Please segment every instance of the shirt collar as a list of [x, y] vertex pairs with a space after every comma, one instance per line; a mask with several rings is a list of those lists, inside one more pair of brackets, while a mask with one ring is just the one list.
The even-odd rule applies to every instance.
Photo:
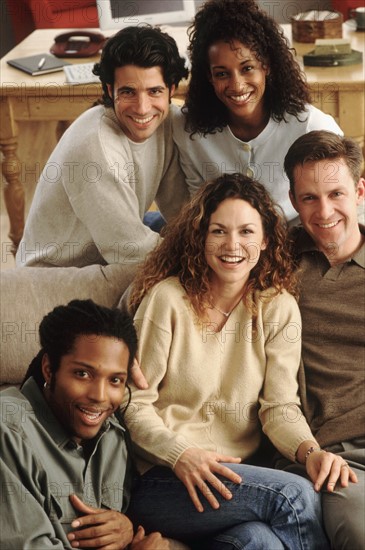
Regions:
[[[21, 391], [30, 403], [37, 419], [49, 434], [58, 446], [62, 448], [69, 446], [74, 447], [75, 443], [60, 423], [48, 405], [34, 378], [30, 377], [24, 384]], [[116, 417], [112, 414], [104, 423], [98, 435], [98, 439], [112, 427], [122, 432], [125, 432], [125, 430], [118, 421]]]
[[[318, 249], [313, 240], [304, 229], [302, 226], [298, 226], [292, 229], [292, 234], [294, 239], [295, 245], [294, 252], [299, 255], [309, 252], [318, 251]], [[360, 248], [350, 259], [359, 265], [360, 267], [365, 268], [365, 241]], [[365, 235], [365, 226], [359, 223], [359, 228], [362, 235]]]

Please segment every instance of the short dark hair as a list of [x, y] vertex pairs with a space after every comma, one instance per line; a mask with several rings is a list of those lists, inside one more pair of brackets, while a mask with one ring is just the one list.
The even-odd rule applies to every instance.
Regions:
[[270, 73], [267, 77], [264, 98], [268, 112], [277, 121], [285, 120], [285, 113], [297, 116], [304, 111], [306, 103], [310, 103], [310, 94], [302, 72], [279, 25], [265, 12], [259, 8], [254, 0], [209, 0], [197, 11], [193, 24], [188, 29], [190, 41], [191, 75], [184, 111], [187, 117], [186, 129], [192, 133], [198, 132], [204, 135], [223, 129], [228, 123], [228, 110], [217, 97], [209, 78], [208, 48], [214, 43], [220, 40], [231, 44], [236, 39], [254, 52], [259, 61], [268, 66]]
[[112, 309], [95, 304], [92, 300], [74, 300], [65, 305], [57, 306], [42, 319], [39, 328], [41, 350], [31, 363], [22, 384], [32, 375], [40, 388], [45, 382], [42, 371], [42, 361], [44, 354], [48, 355], [51, 369], [54, 374], [60, 366], [61, 358], [71, 352], [78, 337], [85, 335], [94, 335], [111, 337], [122, 341], [127, 345], [129, 352], [128, 370], [132, 365], [135, 357], [137, 346], [137, 337], [132, 318], [128, 314], [117, 309]]
[[108, 92], [107, 84], [114, 86], [114, 77], [115, 69], [127, 65], [134, 65], [144, 68], [148, 68], [157, 66], [161, 67], [165, 84], [171, 89], [173, 85], [177, 87], [181, 79], [188, 76], [188, 71], [185, 67], [185, 59], [180, 57], [175, 40], [166, 33], [162, 32], [159, 28], [146, 25], [126, 27], [118, 32], [107, 41], [103, 49], [100, 62], [94, 65], [93, 73], [100, 77], [103, 89], [103, 102], [106, 107], [113, 107], [113, 102]]
[[296, 166], [303, 165], [308, 162], [319, 161], [327, 159], [342, 159], [347, 165], [356, 185], [360, 178], [362, 173], [363, 157], [360, 146], [353, 140], [325, 130], [316, 130], [303, 135], [294, 142], [289, 149], [284, 160], [284, 168], [290, 183], [290, 191], [295, 195], [295, 187], [294, 170]]

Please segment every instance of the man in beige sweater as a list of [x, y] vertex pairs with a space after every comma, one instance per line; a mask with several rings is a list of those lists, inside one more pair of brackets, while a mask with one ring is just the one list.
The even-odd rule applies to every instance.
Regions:
[[365, 179], [361, 177], [362, 153], [355, 142], [326, 131], [313, 131], [299, 138], [288, 151], [285, 162], [285, 169], [290, 181], [290, 195], [294, 208], [298, 211], [303, 226], [294, 231], [294, 245], [300, 272], [301, 283], [299, 304], [302, 317], [303, 336], [302, 353], [304, 369], [302, 373], [302, 401], [306, 418], [322, 449], [341, 455], [357, 474], [358, 484], [350, 483], [346, 489], [336, 486], [332, 493], [324, 492], [322, 501], [325, 526], [333, 548], [345, 548], [359, 550], [365, 547], [365, 501], [364, 474], [365, 466], [364, 333], [365, 291], [365, 228], [358, 224], [358, 207], [363, 204]]
[[106, 42], [99, 65], [95, 65], [94, 72], [99, 75], [103, 88], [103, 104], [91, 108], [81, 115], [63, 135], [46, 165], [39, 180], [16, 258], [17, 266], [72, 266], [81, 267], [93, 264], [123, 264], [128, 272], [134, 273], [136, 266], [159, 241], [159, 235], [142, 222], [145, 214], [155, 200], [165, 220], [177, 214], [188, 195], [184, 176], [179, 165], [177, 151], [172, 139], [171, 113], [174, 107], [170, 101], [181, 79], [188, 74], [173, 38], [157, 29], [139, 26], [124, 28]]

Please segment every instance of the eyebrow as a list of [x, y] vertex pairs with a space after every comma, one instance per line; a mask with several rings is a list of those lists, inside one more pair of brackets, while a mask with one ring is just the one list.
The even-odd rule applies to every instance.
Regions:
[[[324, 193], [329, 194], [335, 192], [341, 191], [342, 192], [347, 191], [347, 186], [341, 185], [340, 185], [328, 190], [324, 190]], [[316, 196], [320, 193], [312, 191], [308, 190], [309, 191], [305, 191], [299, 194], [297, 194], [299, 198], [300, 197], [310, 195]]]
[[[255, 59], [251, 58], [247, 58], [240, 62], [240, 65], [243, 65], [248, 62], [251, 62]], [[226, 68], [226, 66], [224, 65], [213, 65], [212, 68], [215, 69], [222, 68]]]
[[[73, 363], [73, 364], [90, 369], [94, 371], [98, 370], [97, 369], [97, 367], [95, 367], [86, 362], [74, 360]], [[128, 373], [128, 371], [127, 370], [123, 370], [121, 371], [112, 373], [113, 376], [122, 375], [127, 375]]]
[[[117, 92], [126, 91], [134, 91], [138, 89], [138, 88], [133, 86], [129, 86], [125, 85], [127, 86], [122, 86], [117, 89]], [[154, 90], [162, 90], [162, 91], [166, 89], [166, 86], [160, 85], [155, 85], [157, 86], [153, 86], [146, 88], [147, 91]]]
[[[209, 228], [212, 225], [216, 225], [222, 228], [226, 228], [227, 227], [223, 224], [218, 222], [212, 222], [209, 224]], [[249, 226], [254, 226], [258, 225], [253, 222], [248, 222], [250, 223], [243, 224], [238, 227], [241, 228], [245, 228]]]

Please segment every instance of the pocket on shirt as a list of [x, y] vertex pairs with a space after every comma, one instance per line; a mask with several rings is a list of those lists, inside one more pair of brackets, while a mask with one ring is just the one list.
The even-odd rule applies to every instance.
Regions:
[[124, 485], [119, 483], [118, 481], [106, 484], [103, 484], [102, 491], [101, 503], [101, 507], [115, 510], [120, 511], [123, 509], [123, 505], [125, 496]]
[[67, 535], [72, 529], [71, 522], [78, 517], [78, 515], [75, 510], [70, 501], [68, 495], [62, 496], [57, 496], [57, 497], [53, 494], [51, 494], [50, 505], [49, 517], [51, 521], [54, 525], [59, 524], [61, 525], [63, 530]]

